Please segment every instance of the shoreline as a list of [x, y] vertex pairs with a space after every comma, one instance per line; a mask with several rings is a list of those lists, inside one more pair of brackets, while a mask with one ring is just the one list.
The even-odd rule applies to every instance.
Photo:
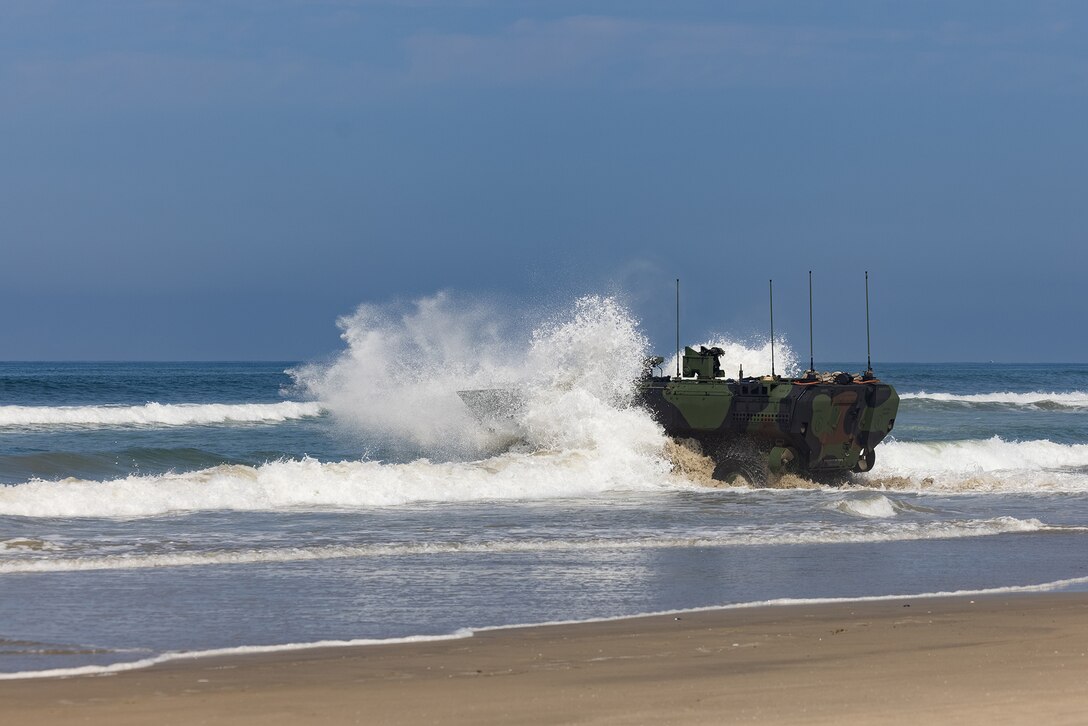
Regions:
[[210, 658], [237, 657], [315, 650], [355, 648], [467, 639], [480, 633], [560, 626], [577, 626], [667, 616], [680, 616], [704, 612], [765, 608], [901, 601], [915, 599], [972, 598], [1040, 594], [1055, 594], [1087, 591], [1071, 591], [1066, 588], [1076, 585], [1088, 585], [1088, 575], [1032, 585], [1019, 585], [985, 589], [930, 592], [911, 595], [896, 594], [853, 597], [807, 598], [788, 598], [705, 606], [594, 618], [485, 626], [467, 626], [452, 632], [426, 635], [419, 634], [381, 638], [331, 639], [309, 642], [235, 646], [196, 651], [167, 651], [147, 658], [102, 665], [90, 665], [32, 671], [0, 672], [0, 682], [85, 677], [102, 677], [151, 668], [168, 663], [198, 661]]
[[1045, 719], [1049, 722], [1080, 722], [1088, 704], [1088, 592], [1005, 592], [715, 608], [587, 622], [478, 629], [469, 637], [185, 658], [109, 675], [0, 681], [0, 714], [29, 723], [52, 724], [78, 720], [89, 724], [164, 723], [295, 723], [306, 720], [328, 723], [716, 723], [739, 720], [890, 723], [935, 718], [972, 721]]

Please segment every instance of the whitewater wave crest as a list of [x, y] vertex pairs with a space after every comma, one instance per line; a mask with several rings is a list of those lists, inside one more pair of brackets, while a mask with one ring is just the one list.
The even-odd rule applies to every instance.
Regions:
[[55, 427], [176, 426], [204, 425], [234, 423], [271, 423], [318, 416], [323, 412], [320, 403], [284, 401], [275, 403], [223, 404], [164, 404], [153, 402], [136, 406], [64, 406], [60, 407], [0, 406], [0, 427], [31, 426]]
[[1088, 409], [1088, 392], [1082, 391], [1060, 392], [999, 392], [968, 394], [919, 392], [900, 393], [900, 399], [936, 402], [946, 404], [953, 404], [966, 407], [973, 406], [1020, 408], [1039, 410], [1077, 410]]
[[427, 542], [357, 545], [336, 545], [197, 552], [37, 558], [6, 561], [0, 558], [0, 574], [245, 564], [356, 558], [454, 554], [520, 553], [746, 546], [837, 544], [961, 538], [1044, 531], [1081, 531], [1085, 529], [1048, 526], [1037, 519], [999, 517], [989, 519], [902, 523], [871, 529], [836, 527], [770, 531], [761, 527], [746, 527], [730, 532], [689, 537], [671, 537], [544, 539], [447, 542]]
[[437, 463], [421, 460], [403, 464], [387, 464], [371, 461], [320, 462], [314, 459], [284, 460], [256, 466], [222, 465], [194, 472], [130, 477], [108, 481], [79, 480], [37, 481], [0, 488], [0, 514], [31, 517], [139, 517], [204, 510], [266, 511], [293, 508], [327, 509], [392, 506], [423, 502], [461, 502], [491, 500], [521, 500], [597, 496], [612, 490], [652, 490], [669, 486], [669, 464], [654, 451], [630, 446], [586, 452], [577, 450], [528, 453], [512, 452], [480, 461]]
[[1061, 444], [1047, 440], [1009, 441], [995, 436], [988, 439], [933, 442], [890, 441], [881, 444], [877, 451], [877, 465], [873, 472], [859, 476], [859, 480], [880, 486], [946, 491], [1043, 492], [1088, 492], [1088, 444]]

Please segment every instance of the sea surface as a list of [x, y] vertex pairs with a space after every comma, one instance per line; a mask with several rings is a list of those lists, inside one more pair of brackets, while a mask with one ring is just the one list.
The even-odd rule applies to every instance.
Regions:
[[[788, 489], [712, 488], [675, 474], [659, 428], [626, 397], [648, 346], [637, 325], [614, 300], [591, 298], [535, 327], [512, 353], [503, 324], [487, 328], [487, 311], [465, 311], [439, 298], [401, 310], [365, 306], [343, 321], [345, 349], [323, 363], [0, 363], [0, 678], [42, 672], [110, 671], [189, 653], [464, 634], [467, 629], [526, 623], [594, 619], [740, 603], [1017, 589], [1085, 589], [1088, 578], [1088, 365], [876, 364], [876, 373], [903, 396], [893, 436], [877, 449], [877, 468], [839, 488], [801, 484]], [[535, 393], [508, 430], [494, 431], [475, 422], [456, 396], [457, 389], [520, 384]], [[727, 348], [723, 366], [757, 373], [769, 364], [768, 346], [716, 338], [707, 341]], [[780, 348], [777, 358], [796, 371], [793, 354]], [[859, 371], [858, 362], [819, 367]]]

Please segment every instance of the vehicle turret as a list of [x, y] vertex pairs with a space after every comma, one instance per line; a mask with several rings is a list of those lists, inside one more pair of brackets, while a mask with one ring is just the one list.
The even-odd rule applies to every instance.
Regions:
[[[892, 386], [877, 379], [872, 369], [869, 337], [868, 271], [865, 276], [867, 367], [863, 373], [816, 372], [812, 352], [812, 278], [809, 272], [810, 367], [798, 379], [776, 376], [774, 365], [773, 281], [768, 283], [771, 308], [771, 375], [745, 378], [742, 365], [736, 378], [726, 378], [721, 366], [722, 348], [685, 346], [675, 376], [654, 375], [652, 365], [636, 387], [640, 403], [653, 414], [668, 435], [680, 439], [694, 439], [715, 462], [714, 478], [729, 480], [741, 475], [754, 484], [763, 484], [769, 477], [792, 472], [808, 478], [841, 479], [851, 472], [868, 472], [876, 462], [875, 447], [892, 431], [900, 399]], [[679, 283], [677, 279], [677, 341], [679, 349]]]

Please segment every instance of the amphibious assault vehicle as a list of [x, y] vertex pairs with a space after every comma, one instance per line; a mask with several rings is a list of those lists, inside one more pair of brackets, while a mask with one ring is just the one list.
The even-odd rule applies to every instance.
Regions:
[[715, 460], [714, 479], [730, 481], [739, 476], [758, 486], [770, 477], [792, 472], [808, 479], [832, 481], [844, 479], [849, 472], [867, 472], [875, 464], [875, 446], [892, 430], [900, 400], [893, 387], [874, 378], [871, 369], [857, 376], [841, 372], [819, 374], [811, 369], [798, 379], [775, 376], [745, 377], [742, 370], [735, 379], [726, 378], [719, 364], [720, 348], [684, 348], [681, 370], [677, 376], [654, 375], [654, 369], [664, 361], [658, 357], [647, 360], [646, 373], [637, 385], [638, 397], [672, 438], [698, 440], [704, 454]]
[[[893, 428], [900, 399], [892, 386], [877, 380], [870, 370], [858, 375], [842, 372], [820, 373], [810, 370], [797, 379], [773, 375], [726, 378], [720, 366], [721, 348], [684, 348], [680, 376], [653, 375], [663, 358], [647, 358], [645, 375], [636, 383], [636, 403], [649, 411], [672, 438], [698, 442], [700, 452], [714, 460], [713, 479], [730, 482], [740, 477], [756, 487], [787, 473], [826, 483], [843, 482], [851, 472], [868, 472], [875, 465], [875, 448]], [[507, 389], [460, 391], [459, 395], [475, 416], [497, 432], [511, 427], [523, 403], [520, 391]]]
[[[812, 275], [809, 271], [809, 315], [810, 343], [809, 369], [799, 379], [775, 375], [774, 344], [773, 281], [769, 281], [771, 374], [745, 378], [742, 368], [735, 379], [726, 377], [719, 362], [724, 350], [716, 347], [685, 348], [677, 357], [676, 376], [653, 375], [665, 359], [657, 357], [646, 359], [644, 373], [636, 385], [637, 402], [651, 413], [669, 436], [680, 441], [696, 441], [700, 452], [714, 461], [713, 478], [729, 482], [740, 476], [753, 485], [763, 485], [772, 477], [792, 473], [808, 479], [831, 483], [843, 482], [851, 472], [868, 472], [876, 462], [875, 447], [892, 431], [900, 399], [893, 387], [874, 377], [869, 350], [869, 274], [865, 273], [867, 369], [858, 375], [842, 372], [816, 373], [812, 353]], [[459, 392], [460, 397], [479, 419], [497, 430], [503, 420], [512, 422], [523, 400], [517, 390], [493, 389]], [[680, 342], [680, 293], [677, 279], [677, 350]]]

